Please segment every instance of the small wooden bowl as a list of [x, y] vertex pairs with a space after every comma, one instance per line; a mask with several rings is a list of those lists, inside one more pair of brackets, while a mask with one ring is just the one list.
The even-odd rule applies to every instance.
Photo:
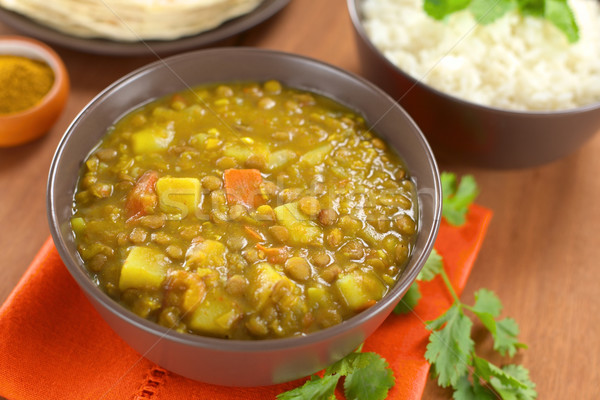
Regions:
[[0, 36], [0, 55], [10, 55], [26, 57], [31, 59], [43, 61], [51, 67], [55, 75], [54, 85], [39, 103], [32, 107], [16, 113], [6, 114], [0, 114], [0, 147], [16, 146], [38, 138], [47, 132], [55, 122], [66, 104], [69, 90], [69, 79], [67, 71], [63, 62], [56, 52], [46, 45], [34, 39], [18, 36]]

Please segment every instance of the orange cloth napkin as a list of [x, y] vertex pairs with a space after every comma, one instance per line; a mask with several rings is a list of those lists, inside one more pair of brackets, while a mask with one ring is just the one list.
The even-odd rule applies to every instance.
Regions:
[[[50, 238], [42, 248], [14, 291], [0, 309], [0, 395], [10, 400], [69, 399], [150, 399], [154, 400], [187, 399], [235, 399], [240, 400], [274, 399], [277, 394], [303, 384], [304, 379], [274, 386], [249, 388], [228, 388], [196, 382], [166, 371], [138, 354], [119, 338], [103, 320], [87, 300], [64, 266]], [[436, 318], [451, 305], [452, 299], [438, 276], [434, 281], [419, 283], [423, 296], [413, 313], [405, 315], [391, 315], [365, 343], [363, 351], [374, 351], [386, 358], [394, 372], [396, 383], [389, 393], [388, 399], [420, 399], [426, 382], [429, 366], [424, 357], [428, 336], [424, 321]], [[466, 224], [459, 228], [451, 227], [443, 221], [435, 246], [444, 259], [446, 271], [459, 294], [463, 289], [485, 235], [492, 212], [474, 204], [469, 211]]]

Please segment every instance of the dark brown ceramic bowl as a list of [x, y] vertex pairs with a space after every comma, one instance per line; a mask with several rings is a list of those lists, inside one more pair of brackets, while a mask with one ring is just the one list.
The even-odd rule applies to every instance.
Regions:
[[[151, 64], [128, 75], [111, 85], [88, 104], [70, 126], [59, 144], [50, 169], [47, 198], [49, 222], [53, 238], [64, 263], [96, 309], [114, 330], [140, 354], [167, 369], [193, 379], [216, 384], [234, 386], [254, 386], [275, 384], [309, 375], [336, 361], [352, 351], [381, 324], [416, 277], [431, 251], [438, 230], [441, 211], [441, 190], [436, 162], [426, 141], [418, 128], [401, 107], [382, 91], [367, 81], [336, 68], [317, 61], [289, 54], [249, 48], [221, 48], [184, 54]], [[413, 254], [395, 287], [374, 306], [356, 316], [333, 327], [301, 337], [272, 340], [242, 341], [219, 339], [178, 333], [141, 318], [119, 305], [99, 289], [91, 280], [78, 256], [70, 224], [74, 191], [82, 162], [110, 126], [126, 112], [152, 99], [185, 89], [189, 86], [212, 82], [263, 81], [275, 78], [288, 86], [320, 93], [345, 104], [360, 113], [404, 160], [417, 188], [419, 204], [419, 230]]]
[[533, 112], [511, 111], [475, 104], [441, 92], [415, 79], [390, 62], [371, 42], [362, 24], [361, 0], [346, 0], [353, 24], [360, 57], [363, 75], [386, 91], [404, 107], [423, 131], [438, 158], [447, 162], [494, 168], [517, 168], [537, 166], [556, 160], [573, 152], [600, 130], [600, 102], [577, 108], [563, 111]]

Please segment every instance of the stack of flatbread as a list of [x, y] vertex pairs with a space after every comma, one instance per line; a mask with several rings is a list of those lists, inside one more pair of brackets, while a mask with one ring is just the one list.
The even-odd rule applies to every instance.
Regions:
[[0, 6], [28, 17], [42, 24], [71, 35], [88, 38], [102, 38], [120, 41], [171, 40], [200, 33], [214, 28], [226, 21], [250, 12], [260, 4], [263, 0], [0, 0]]

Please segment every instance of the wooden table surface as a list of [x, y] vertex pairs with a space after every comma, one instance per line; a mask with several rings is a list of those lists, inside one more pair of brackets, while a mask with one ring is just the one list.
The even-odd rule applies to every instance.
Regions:
[[[477, 202], [493, 210], [494, 216], [486, 239], [463, 296], [470, 303], [475, 290], [484, 287], [496, 292], [505, 304], [504, 315], [514, 317], [521, 326], [521, 340], [529, 345], [529, 349], [520, 352], [515, 360], [528, 368], [537, 385], [540, 399], [600, 399], [600, 228], [600, 134], [574, 154], [548, 165], [530, 169], [503, 171], [459, 167], [441, 164], [441, 169], [475, 176], [482, 190]], [[111, 82], [134, 69], [156, 59], [155, 56], [126, 58], [92, 55], [53, 46], [65, 61], [72, 83], [72, 89], [66, 108], [57, 123], [45, 137], [29, 144], [0, 151], [0, 304], [9, 295], [49, 233], [46, 217], [45, 194], [48, 169], [57, 143], [70, 122], [88, 101]], [[316, 58], [356, 73], [360, 70], [351, 24], [344, 0], [293, 0], [282, 12], [264, 24], [228, 41], [229, 45], [255, 46], [292, 52]], [[479, 354], [501, 364], [507, 360], [493, 355], [489, 338], [476, 332]], [[429, 381], [424, 399], [449, 399], [452, 394]], [[16, 34], [14, 30], [0, 23], [0, 34]]]

